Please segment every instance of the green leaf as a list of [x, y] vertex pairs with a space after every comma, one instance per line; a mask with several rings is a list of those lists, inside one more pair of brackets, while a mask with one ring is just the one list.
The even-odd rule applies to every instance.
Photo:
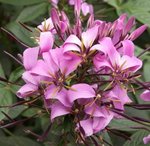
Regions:
[[[7, 106], [12, 104], [13, 102], [13, 96], [11, 92], [5, 88], [3, 87], [4, 88], [0, 88], [0, 106]], [[9, 108], [0, 108], [0, 120], [4, 119], [5, 117], [5, 116], [2, 112], [2, 111], [6, 113], [7, 115], [9, 111]]]
[[144, 64], [144, 69], [143, 67], [144, 71], [144, 75], [145, 81], [150, 81], [150, 60], [146, 61]]
[[0, 77], [1, 77], [5, 78], [5, 74], [1, 64], [0, 62]]
[[46, 13], [47, 11], [48, 13], [48, 8], [49, 4], [47, 3], [42, 3], [35, 5], [24, 8], [20, 14], [19, 15], [17, 19], [17, 21], [26, 22], [28, 22], [33, 20]]
[[16, 69], [10, 74], [9, 81], [14, 82], [16, 81], [22, 76], [23, 72], [23, 68], [21, 67], [19, 67]]
[[24, 43], [32, 47], [35, 46], [36, 46], [33, 39], [30, 38], [34, 36], [33, 35], [32, 32], [30, 32], [21, 26], [16, 22], [12, 22], [10, 23], [5, 27], [9, 30], [9, 31], [13, 33], [16, 37]]
[[129, 141], [125, 142], [126, 143], [122, 146], [148, 146], [150, 144], [146, 144], [146, 145], [143, 143], [143, 138], [146, 136], [148, 136], [149, 132], [144, 130], [139, 130], [138, 132], [134, 133], [131, 137], [131, 141], [127, 140]]
[[9, 137], [1, 137], [0, 140], [0, 145], [3, 146], [43, 146], [43, 145], [37, 142], [25, 137], [17, 136], [13, 136]]
[[18, 106], [17, 106], [10, 108], [9, 112], [8, 113], [9, 116], [13, 119], [19, 116], [27, 107], [28, 106], [20, 105]]
[[104, 131], [102, 134], [103, 139], [108, 142], [108, 143], [112, 145], [112, 141], [110, 136], [109, 135], [107, 131]]
[[23, 112], [22, 115], [25, 117], [30, 117], [36, 114], [41, 111], [39, 108], [29, 108]]
[[110, 127], [116, 129], [124, 131], [134, 131], [138, 129], [133, 129], [129, 127], [140, 126], [141, 126], [141, 125], [129, 120], [125, 119], [113, 119], [109, 125]]
[[39, 3], [47, 1], [45, 0], [0, 0], [0, 2], [13, 5], [30, 5]]

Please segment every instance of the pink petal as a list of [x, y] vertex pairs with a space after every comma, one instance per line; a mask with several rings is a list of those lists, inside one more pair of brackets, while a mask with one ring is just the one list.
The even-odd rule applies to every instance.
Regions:
[[122, 64], [122, 70], [124, 70], [128, 69], [129, 73], [131, 70], [131, 72], [135, 72], [141, 68], [142, 66], [142, 61], [139, 59], [133, 56], [134, 57], [130, 57], [125, 55], [123, 56], [122, 57], [120, 61], [120, 67]]
[[67, 94], [67, 90], [64, 88], [63, 88], [60, 90], [59, 86], [56, 86], [53, 84], [51, 85], [46, 89], [45, 96], [46, 99], [55, 99], [59, 100], [62, 104], [68, 107], [71, 107], [73, 105], [69, 102]]
[[[38, 27], [41, 31], [52, 31], [54, 28], [53, 23], [51, 17], [47, 19], [47, 20], [42, 22], [41, 25], [38, 26]], [[46, 29], [47, 30], [45, 30], [45, 29]]]
[[51, 121], [55, 120], [54, 119], [54, 118], [68, 114], [72, 111], [71, 110], [69, 107], [66, 107], [62, 104], [59, 102], [54, 103], [51, 107]]
[[94, 133], [100, 132], [102, 130], [109, 124], [112, 119], [113, 119], [114, 115], [113, 113], [108, 111], [104, 108], [103, 109], [103, 113], [104, 111], [103, 115], [104, 113], [105, 117], [99, 117], [93, 118], [93, 129]]
[[145, 101], [150, 101], [150, 90], [145, 90], [140, 96], [141, 99]]
[[70, 44], [68, 43], [63, 45], [64, 51], [63, 53], [66, 55], [67, 55], [69, 54], [65, 54], [70, 51], [75, 51], [80, 52], [80, 48], [76, 45], [74, 44]]
[[[48, 69], [51, 74], [54, 74], [59, 71], [59, 67], [57, 63], [57, 59], [58, 60], [60, 56], [57, 56], [57, 58], [53, 58], [54, 54], [53, 56], [54, 53], [55, 55], [56, 49], [53, 49], [48, 52], [42, 54], [45, 64], [48, 66]], [[61, 51], [60, 48], [59, 50]]]
[[81, 6], [81, 9], [84, 16], [86, 16], [88, 14], [92, 14], [93, 12], [93, 6], [85, 2], [83, 2]]
[[75, 71], [81, 62], [82, 61], [81, 58], [73, 54], [71, 55], [71, 59], [68, 59], [70, 60], [63, 58], [59, 58], [61, 59], [60, 62], [60, 69], [63, 74], [65, 74], [65, 76], [67, 76], [74, 71]]
[[111, 39], [111, 38], [106, 37], [104, 38], [100, 41], [100, 44], [103, 46], [101, 51], [104, 52], [105, 52], [106, 55], [107, 53], [112, 65], [115, 66], [117, 65], [115, 64], [118, 64], [119, 59], [120, 61], [120, 56], [113, 44], [112, 40]]
[[72, 86], [71, 87], [71, 88], [68, 92], [68, 96], [71, 103], [75, 100], [77, 99], [84, 98], [91, 98], [95, 97], [95, 92], [93, 88], [89, 85], [87, 84], [82, 83], [80, 84], [76, 84]]
[[36, 77], [31, 74], [31, 73], [27, 71], [23, 73], [22, 78], [26, 83], [31, 83], [35, 85], [38, 85], [38, 81]]
[[85, 32], [82, 33], [82, 40], [85, 47], [85, 48], [89, 49], [87, 48], [91, 47], [97, 36], [98, 32], [98, 26], [94, 26], [94, 27], [89, 29]]
[[38, 91], [38, 86], [37, 86], [33, 84], [28, 84], [30, 83], [26, 84], [20, 88], [17, 92], [17, 96], [20, 98], [24, 98], [29, 96], [35, 92], [37, 89]]
[[126, 55], [131, 57], [134, 56], [134, 47], [135, 49], [133, 42], [129, 40], [124, 40], [126, 41], [122, 41], [123, 49], [123, 55]]
[[[80, 125], [84, 131], [85, 132], [85, 136], [89, 136], [93, 135], [93, 122], [91, 118], [88, 119], [80, 121]], [[79, 125], [78, 126], [79, 128]]]
[[41, 32], [40, 35], [40, 39], [39, 43], [40, 47], [40, 51], [41, 53], [46, 52], [47, 52], [51, 49], [52, 49], [54, 41], [54, 40], [53, 36], [51, 32]]
[[105, 67], [112, 69], [113, 71], [113, 67], [112, 66], [107, 59], [108, 57], [104, 55], [98, 54], [93, 58], [94, 65], [98, 71], [99, 70], [102, 68], [107, 68]]
[[68, 44], [67, 43], [71, 44], [75, 44], [79, 46], [81, 46], [82, 43], [81, 42], [79, 38], [75, 35], [70, 35], [66, 40], [64, 44]]
[[76, 69], [81, 62], [81, 58], [76, 55], [72, 54], [74, 53], [68, 52], [66, 57], [65, 53], [64, 55], [63, 53], [63, 49], [65, 48], [57, 48], [52, 50], [51, 49], [51, 53], [53, 60], [55, 60], [56, 63], [60, 70], [62, 74], [66, 76], [68, 75]]
[[[101, 108], [94, 103], [93, 104], [86, 107], [85, 109], [85, 113], [92, 116], [93, 117], [104, 117], [103, 113], [102, 112]], [[92, 101], [91, 102], [92, 104]]]
[[42, 60], [38, 60], [38, 61], [35, 67], [32, 69], [31, 74], [36, 75], [44, 76], [47, 77], [52, 78], [53, 76], [52, 75], [54, 74], [50, 73], [50, 71], [46, 63]]
[[26, 70], [30, 70], [36, 65], [38, 57], [39, 52], [39, 48], [37, 47], [33, 48], [30, 48], [26, 49], [23, 53], [23, 64]]
[[112, 100], [114, 105], [117, 109], [124, 110], [124, 104], [131, 103], [132, 102], [129, 97], [128, 98], [127, 91], [123, 88], [122, 88], [117, 85], [109, 92], [108, 96], [110, 99], [111, 100]]
[[149, 144], [150, 142], [150, 133], [149, 135], [143, 138], [144, 145], [145, 144]]

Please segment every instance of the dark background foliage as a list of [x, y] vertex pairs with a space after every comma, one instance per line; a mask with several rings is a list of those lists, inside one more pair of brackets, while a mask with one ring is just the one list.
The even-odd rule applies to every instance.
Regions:
[[[14, 126], [0, 128], [0, 146], [56, 146], [54, 145], [62, 146], [75, 146], [75, 139], [70, 136], [70, 141], [66, 145], [65, 136], [61, 134], [62, 128], [63, 127], [66, 133], [69, 132], [70, 126], [66, 119], [65, 125], [56, 125], [52, 126], [49, 134], [46, 139], [41, 142], [36, 141], [37, 138], [31, 134], [30, 130], [40, 135], [47, 129], [50, 124], [48, 116], [43, 113], [41, 108], [33, 106], [31, 107], [25, 104], [17, 106], [6, 108], [8, 107], [2, 108], [2, 107], [14, 104], [20, 100], [16, 97], [15, 93], [19, 87], [18, 85], [12, 85], [11, 83], [5, 82], [0, 81], [0, 124], [14, 123]], [[0, 26], [4, 28], [15, 35], [20, 41], [30, 46], [34, 46], [36, 45], [31, 37], [35, 34], [27, 30], [19, 24], [19, 22], [23, 23], [30, 27], [32, 30], [46, 18], [48, 18], [51, 7], [50, 1], [46, 0], [0, 0]], [[116, 19], [119, 15], [123, 13], [127, 13], [129, 17], [135, 15], [137, 22], [136, 26], [139, 26], [143, 24], [147, 24], [148, 28], [146, 32], [138, 39], [135, 41], [136, 47], [136, 55], [140, 54], [146, 48], [150, 47], [150, 0], [87, 0], [94, 5], [95, 14], [95, 18], [107, 21], [112, 21]], [[0, 77], [4, 78], [10, 82], [13, 82], [17, 84], [23, 84], [20, 78], [23, 72], [23, 68], [15, 61], [11, 57], [7, 55], [7, 51], [11, 54], [16, 58], [18, 53], [22, 53], [26, 48], [22, 45], [12, 37], [3, 31], [0, 31]], [[104, 139], [106, 140], [114, 146], [144, 146], [142, 139], [144, 136], [148, 135], [148, 131], [142, 130], [132, 129], [128, 127], [139, 125], [131, 121], [123, 119], [125, 120], [113, 120], [109, 126], [114, 128], [119, 129], [119, 132], [125, 131], [125, 133], [131, 136], [132, 141], [120, 137], [116, 137], [114, 134], [105, 132], [103, 135]], [[141, 71], [142, 75], [141, 80], [146, 81], [150, 81], [150, 53], [146, 52], [142, 57], [144, 63], [143, 67]], [[150, 119], [150, 112], [146, 111], [134, 110], [128, 107], [126, 111], [130, 116], [138, 116], [142, 117], [146, 119]], [[70, 16], [70, 7], [67, 5], [65, 0], [60, 0], [59, 7], [65, 10]], [[139, 99], [140, 92], [136, 90], [136, 95], [132, 94], [130, 95], [136, 103], [145, 103]], [[28, 120], [31, 116], [35, 116], [32, 119]], [[20, 122], [25, 119], [27, 120], [24, 122]], [[19, 123], [15, 123], [16, 121], [20, 121]], [[38, 103], [39, 105], [42, 103]]]

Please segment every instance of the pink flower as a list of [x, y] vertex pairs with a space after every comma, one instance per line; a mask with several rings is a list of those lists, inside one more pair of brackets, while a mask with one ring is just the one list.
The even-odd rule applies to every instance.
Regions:
[[[64, 88], [68, 88], [67, 81], [70, 78], [69, 75], [71, 73], [76, 69], [80, 62], [80, 58], [74, 55], [70, 55], [73, 57], [70, 59], [66, 59], [63, 55], [63, 48], [55, 48], [57, 49], [53, 49], [48, 52], [42, 54], [43, 59], [38, 60], [36, 65], [32, 70], [32, 74], [35, 75], [36, 75], [47, 78], [46, 79], [46, 80], [41, 81], [41, 82], [45, 84], [46, 88], [45, 91], [45, 98], [48, 99], [57, 99], [64, 104], [69, 104], [64, 99], [59, 96], [64, 93], [66, 89]], [[47, 80], [48, 79], [48, 82]]]
[[38, 26], [37, 28], [40, 29], [41, 32], [48, 32], [46, 31], [54, 32], [54, 27], [51, 17], [49, 18], [48, 19], [44, 21], [39, 25]]
[[127, 92], [123, 87], [119, 87], [117, 84], [108, 94], [109, 95], [105, 95], [107, 96], [106, 100], [108, 100], [112, 101], [115, 108], [120, 110], [124, 110], [124, 104], [131, 103], [132, 102], [129, 97], [128, 98]]
[[[117, 51], [113, 44], [111, 40], [111, 38], [105, 38], [99, 43], [101, 44], [97, 45], [97, 49], [102, 53], [97, 54], [94, 59], [94, 63], [97, 69], [106, 68], [111, 70], [117, 78], [121, 77], [123, 80], [122, 76], [124, 76], [129, 75], [127, 74], [131, 72], [133, 73], [140, 69], [142, 66], [142, 61], [134, 56], [134, 47], [131, 42], [127, 41], [122, 42], [123, 46], [122, 51], [123, 52], [122, 55]], [[131, 63], [132, 61], [132, 65]]]
[[[74, 104], [75, 99], [76, 100], [83, 99], [90, 99], [95, 97], [95, 92], [91, 86], [90, 85], [81, 83], [82, 84], [76, 84], [70, 87], [70, 90], [66, 91], [68, 90], [63, 89], [62, 90], [64, 90], [62, 94], [62, 91], [58, 93], [60, 94], [58, 96], [57, 94], [57, 99], [61, 102], [57, 102], [53, 104], [50, 106], [51, 110], [51, 120], [52, 120], [57, 117], [60, 116], [64, 115], [69, 114], [72, 112], [72, 108]], [[52, 93], [51, 90], [50, 93]]]
[[64, 48], [64, 53], [67, 54], [68, 52], [72, 52], [72, 53], [77, 55], [81, 57], [81, 59], [85, 59], [86, 58], [88, 54], [90, 54], [91, 51], [96, 50], [96, 46], [94, 45], [93, 45], [95, 40], [97, 36], [98, 31], [98, 27], [96, 25], [95, 27], [88, 29], [85, 33], [84, 31], [81, 35], [81, 41], [77, 36], [73, 35], [70, 35], [65, 42], [63, 46]]
[[79, 129], [81, 132], [80, 128], [82, 128], [84, 131], [84, 133], [83, 133], [85, 137], [90, 136], [98, 132], [99, 132], [105, 128], [109, 123], [112, 119], [114, 114], [112, 112], [106, 111], [108, 110], [104, 108], [106, 107], [103, 107], [102, 106], [101, 111], [103, 115], [98, 117], [94, 117], [88, 118], [79, 122], [81, 123], [77, 125]]
[[17, 96], [21, 98], [27, 97], [31, 95], [37, 91], [38, 90], [39, 82], [39, 78], [32, 75], [31, 74], [31, 70], [33, 69], [37, 62], [39, 50], [38, 48], [29, 48], [25, 50], [23, 54], [23, 64], [26, 71], [25, 71], [22, 76], [23, 80], [27, 83], [25, 85], [20, 88], [17, 92]]
[[145, 90], [140, 96], [141, 99], [145, 101], [150, 101], [150, 90]]

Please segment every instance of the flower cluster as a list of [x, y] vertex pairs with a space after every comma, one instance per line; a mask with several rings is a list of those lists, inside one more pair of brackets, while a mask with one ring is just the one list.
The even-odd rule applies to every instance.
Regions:
[[[58, 11], [57, 8], [52, 8], [50, 18], [43, 22], [37, 27], [40, 33], [35, 39], [37, 43], [37, 47], [26, 49], [23, 54], [23, 63], [25, 70], [22, 76], [25, 83], [19, 90], [17, 94], [20, 98], [24, 98], [32, 96], [43, 96], [45, 106], [50, 112], [51, 121], [54, 122], [55, 118], [66, 115], [71, 115], [73, 125], [74, 123], [76, 132], [85, 137], [90, 136], [106, 128], [106, 127], [113, 118], [121, 118], [117, 111], [124, 113], [124, 104], [130, 104], [132, 101], [128, 95], [128, 92], [131, 92], [133, 88], [131, 83], [139, 76], [136, 72], [142, 67], [142, 61], [134, 55], [135, 47], [133, 41], [141, 35], [147, 27], [144, 25], [133, 31], [133, 28], [135, 24], [135, 20], [132, 16], [127, 22], [127, 15], [123, 14], [116, 20], [112, 23], [94, 19], [94, 16], [92, 11], [83, 8], [87, 3], [78, 0], [69, 2], [74, 5], [75, 13], [75, 24], [71, 25], [67, 16], [64, 11]], [[89, 13], [89, 18], [86, 27], [84, 27], [80, 18], [80, 13], [82, 9], [83, 16]], [[150, 91], [146, 90], [141, 96], [142, 99], [149, 100]]]

